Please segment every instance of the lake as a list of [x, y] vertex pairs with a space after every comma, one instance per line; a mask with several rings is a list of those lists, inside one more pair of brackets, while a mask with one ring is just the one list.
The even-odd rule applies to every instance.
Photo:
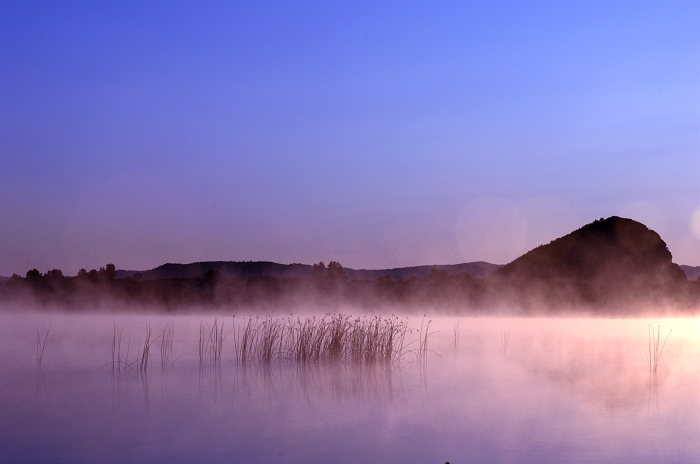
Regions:
[[[388, 362], [353, 362], [350, 357], [301, 361], [288, 357], [242, 362], [238, 345], [246, 317], [217, 316], [217, 328], [223, 336], [216, 346], [210, 343], [215, 316], [0, 314], [0, 462], [106, 462], [281, 462], [495, 463], [560, 462], [700, 462], [700, 318], [621, 319], [571, 318], [451, 317], [400, 316], [397, 320], [408, 325], [402, 351]], [[655, 367], [649, 333], [650, 325], [661, 330], [659, 349], [669, 337]], [[149, 325], [151, 329], [149, 358], [141, 359]], [[421, 344], [429, 320], [427, 347]], [[230, 330], [235, 319], [239, 333]]]

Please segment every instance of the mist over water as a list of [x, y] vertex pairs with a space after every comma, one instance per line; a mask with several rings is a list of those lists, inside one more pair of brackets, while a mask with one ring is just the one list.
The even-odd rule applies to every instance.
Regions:
[[[269, 362], [238, 362], [231, 316], [216, 317], [224, 333], [220, 360], [199, 360], [200, 328], [212, 328], [215, 316], [4, 314], [0, 326], [0, 408], [5, 416], [0, 429], [0, 462], [393, 462], [696, 462], [700, 457], [700, 364], [700, 321], [696, 318], [602, 318], [426, 317], [409, 315], [403, 359], [393, 363], [306, 362], [278, 359]], [[667, 339], [655, 373], [649, 370], [649, 326], [661, 328], [661, 344]], [[129, 361], [116, 370], [111, 362], [115, 327], [121, 330], [121, 356]], [[134, 363], [151, 326], [151, 360], [143, 370]], [[173, 327], [172, 348], [161, 363], [161, 336], [168, 323]], [[428, 324], [430, 320], [425, 357], [416, 356]], [[37, 341], [43, 348], [40, 364], [37, 358]], [[236, 316], [236, 325], [242, 328], [243, 316]]]

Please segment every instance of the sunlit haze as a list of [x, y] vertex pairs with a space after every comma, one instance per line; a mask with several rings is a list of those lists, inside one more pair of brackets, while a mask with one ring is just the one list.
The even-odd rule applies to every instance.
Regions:
[[661, 234], [678, 264], [700, 265], [700, 2], [685, 2], [371, 2], [254, 2], [215, 3], [149, 2], [95, 2], [84, 4], [12, 2], [0, 3], [0, 275], [58, 268], [69, 274], [114, 262], [118, 269], [149, 269], [167, 262], [267, 260], [283, 263], [338, 260], [348, 268], [377, 268], [484, 261], [501, 264], [599, 218], [616, 215], [636, 219]]

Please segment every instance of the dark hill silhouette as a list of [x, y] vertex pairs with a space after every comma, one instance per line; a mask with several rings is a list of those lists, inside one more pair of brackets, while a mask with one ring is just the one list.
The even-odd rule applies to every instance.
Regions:
[[640, 223], [633, 220], [614, 216], [607, 219], [597, 220], [567, 235], [532, 250], [496, 271], [493, 275], [513, 282], [532, 283], [539, 281], [543, 282], [562, 281], [592, 285], [599, 287], [623, 286], [665, 285], [687, 281], [686, 275], [680, 267], [672, 262], [672, 256], [665, 243], [658, 234]]
[[[233, 262], [215, 261], [213, 262], [197, 262], [188, 264], [168, 263], [146, 271], [140, 271], [143, 280], [203, 278], [208, 271], [217, 271], [223, 275], [242, 278], [255, 277], [297, 278], [312, 277], [313, 269], [312, 265], [292, 264], [287, 265], [263, 261]], [[138, 271], [117, 271], [117, 278], [132, 277]]]
[[[209, 271], [216, 271], [224, 275], [242, 278], [259, 277], [294, 278], [302, 278], [313, 277], [313, 266], [302, 264], [280, 264], [272, 262], [259, 261], [251, 262], [233, 262], [217, 261], [215, 262], [199, 262], [187, 264], [180, 264], [168, 263], [148, 271], [117, 270], [117, 279], [132, 277], [139, 271], [143, 280], [153, 280], [173, 278], [201, 278]], [[428, 278], [431, 268], [437, 268], [445, 271], [450, 275], [466, 273], [475, 278], [484, 278], [502, 266], [500, 265], [483, 262], [474, 262], [452, 265], [430, 265], [374, 270], [344, 268], [349, 280], [375, 280], [386, 275], [395, 280], [407, 280], [413, 277], [420, 278]]]

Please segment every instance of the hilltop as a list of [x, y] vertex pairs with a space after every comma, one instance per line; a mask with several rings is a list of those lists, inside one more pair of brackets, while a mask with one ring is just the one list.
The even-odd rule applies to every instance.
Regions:
[[532, 250], [496, 271], [495, 275], [510, 281], [529, 282], [550, 282], [561, 281], [590, 284], [596, 286], [665, 285], [687, 281], [686, 275], [679, 265], [672, 262], [672, 256], [666, 244], [657, 233], [637, 221], [614, 216], [606, 219], [597, 220], [567, 235]]

